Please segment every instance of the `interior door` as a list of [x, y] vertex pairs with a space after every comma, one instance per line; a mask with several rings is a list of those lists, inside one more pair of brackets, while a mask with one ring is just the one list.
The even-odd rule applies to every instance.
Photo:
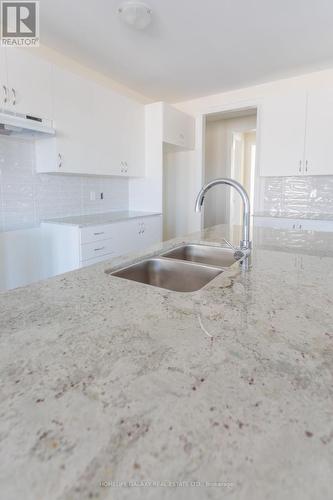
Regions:
[[53, 115], [52, 110], [52, 65], [47, 61], [39, 57], [32, 52], [37, 49], [25, 49], [21, 48], [17, 49], [12, 48], [7, 50], [7, 60], [8, 82], [11, 101], [11, 111], [21, 114], [26, 114], [46, 119], [52, 119]]
[[308, 95], [307, 122], [306, 136], [305, 169], [305, 174], [310, 175], [333, 175], [333, 152], [332, 141], [333, 119], [333, 90], [330, 88], [310, 91]]
[[306, 96], [305, 92], [296, 92], [277, 97], [276, 95], [265, 99], [262, 105], [260, 113], [260, 176], [291, 176], [303, 174], [304, 158], [305, 134], [306, 112]]

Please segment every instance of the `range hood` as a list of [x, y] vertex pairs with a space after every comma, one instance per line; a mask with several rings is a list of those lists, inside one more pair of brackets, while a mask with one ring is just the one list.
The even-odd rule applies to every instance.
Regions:
[[23, 134], [38, 134], [55, 135], [55, 129], [48, 124], [50, 123], [40, 118], [28, 115], [13, 115], [5, 113], [0, 113], [0, 135]]

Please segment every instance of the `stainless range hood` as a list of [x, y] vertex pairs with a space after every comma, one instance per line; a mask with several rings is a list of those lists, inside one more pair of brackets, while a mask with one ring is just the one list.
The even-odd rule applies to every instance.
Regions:
[[38, 134], [55, 135], [55, 129], [51, 127], [49, 123], [44, 120], [37, 117], [32, 116], [28, 115], [13, 115], [5, 113], [0, 113], [0, 135], [24, 134], [25, 135], [30, 134], [34, 135]]

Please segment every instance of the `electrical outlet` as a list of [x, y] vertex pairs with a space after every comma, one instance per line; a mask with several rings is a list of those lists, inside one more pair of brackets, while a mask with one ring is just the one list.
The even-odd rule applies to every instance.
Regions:
[[90, 194], [90, 201], [95, 201], [96, 199], [96, 193], [95, 191], [91, 191]]

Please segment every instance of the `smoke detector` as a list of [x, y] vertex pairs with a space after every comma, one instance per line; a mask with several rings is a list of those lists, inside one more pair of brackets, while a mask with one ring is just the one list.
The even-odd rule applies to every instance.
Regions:
[[151, 23], [152, 19], [152, 11], [150, 7], [144, 3], [136, 1], [126, 1], [120, 5], [118, 9], [118, 13], [123, 22], [127, 24], [136, 29], [141, 30], [145, 29]]

